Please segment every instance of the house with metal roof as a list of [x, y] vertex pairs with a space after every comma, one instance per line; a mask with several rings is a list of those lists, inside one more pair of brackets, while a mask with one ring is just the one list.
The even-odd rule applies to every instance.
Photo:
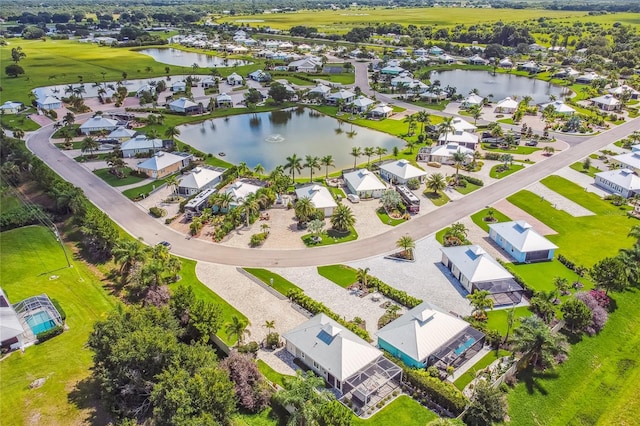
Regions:
[[478, 105], [482, 106], [484, 102], [484, 98], [474, 93], [471, 94], [462, 100], [461, 107], [464, 108], [469, 108]]
[[473, 157], [474, 151], [470, 149], [453, 142], [447, 144], [425, 147], [420, 148], [417, 157], [417, 161], [434, 162], [445, 164], [454, 164], [453, 155], [458, 152], [463, 154], [470, 159]]
[[620, 168], [624, 169], [628, 169], [640, 175], [640, 145], [632, 146], [632, 151], [622, 154], [610, 157], [609, 160], [614, 163], [620, 165]]
[[381, 74], [388, 75], [398, 75], [405, 71], [405, 69], [399, 66], [391, 65], [392, 66], [388, 66], [390, 65], [383, 67], [380, 71]]
[[137, 136], [126, 141], [121, 144], [121, 150], [124, 158], [130, 158], [134, 157], [138, 154], [145, 154], [154, 153], [164, 148], [164, 143], [160, 138], [152, 139], [147, 138], [146, 135], [137, 135]]
[[434, 365], [445, 371], [448, 366], [458, 367], [478, 352], [483, 346], [485, 337], [483, 333], [474, 329], [465, 321], [445, 312], [428, 302], [423, 302], [381, 329], [377, 333], [378, 346], [401, 360], [410, 367], [423, 368]]
[[45, 110], [51, 110], [58, 109], [62, 107], [62, 101], [55, 97], [51, 96], [45, 96], [47, 97], [37, 99], [37, 104], [38, 108]]
[[118, 121], [106, 118], [100, 115], [98, 115], [89, 119], [82, 124], [81, 124], [79, 128], [82, 133], [86, 135], [104, 130], [111, 132], [118, 128]]
[[499, 61], [498, 66], [501, 68], [512, 68], [513, 66], [513, 62], [508, 58], [504, 58]]
[[127, 140], [132, 138], [136, 135], [136, 131], [132, 129], [129, 129], [123, 126], [119, 126], [108, 135], [108, 138], [113, 139], [120, 141], [122, 141]]
[[16, 312], [2, 289], [0, 287], [0, 347], [4, 348], [15, 349], [24, 347], [23, 338], [24, 329]]
[[282, 335], [286, 343], [286, 350], [327, 382], [338, 394], [340, 399], [349, 400], [358, 407], [367, 406], [394, 391], [402, 378], [402, 369], [384, 357], [383, 353], [355, 334], [324, 314], [321, 313]]
[[242, 85], [244, 81], [244, 79], [238, 74], [234, 72], [228, 76], [227, 77], [227, 82], [228, 84], [233, 86], [238, 85]]
[[390, 116], [393, 111], [393, 109], [386, 104], [384, 103], [380, 103], [369, 111], [368, 114], [371, 118], [379, 119], [382, 118], [386, 118]]
[[489, 224], [489, 237], [494, 241], [512, 257], [518, 262], [532, 262], [552, 260], [554, 256], [554, 251], [559, 247], [537, 232], [533, 228], [530, 224], [523, 220]]
[[427, 174], [427, 172], [413, 165], [405, 159], [391, 161], [384, 164], [380, 165], [380, 177], [391, 183], [404, 185], [411, 179], [416, 179], [422, 182]]
[[362, 169], [343, 174], [343, 177], [348, 189], [351, 193], [355, 194], [364, 199], [369, 198], [380, 198], [386, 189], [386, 185], [372, 172], [366, 169]]
[[591, 98], [590, 101], [597, 107], [602, 110], [607, 111], [613, 111], [621, 109], [622, 105], [620, 101], [611, 94], [607, 94], [602, 96]]
[[182, 97], [169, 103], [169, 109], [175, 112], [187, 114], [194, 114], [200, 112], [200, 106], [196, 103], [184, 97]]
[[226, 93], [222, 93], [217, 96], [216, 97], [216, 106], [219, 107], [224, 107], [222, 106], [228, 107], [232, 107], [233, 105], [233, 101], [231, 96]]
[[260, 185], [254, 180], [237, 180], [237, 181], [225, 188], [224, 192], [232, 195], [232, 200], [229, 204], [228, 210], [235, 208], [242, 204], [246, 197], [250, 195], [255, 193], [265, 185]]
[[480, 290], [486, 290], [494, 300], [494, 305], [507, 305], [520, 303], [522, 297], [523, 289], [514, 279], [513, 275], [507, 270], [482, 248], [478, 245], [466, 245], [462, 246], [441, 247], [442, 255], [441, 262], [461, 284], [464, 289], [470, 293]]
[[607, 90], [607, 92], [619, 98], [626, 95], [629, 96], [629, 99], [638, 99], [640, 96], [640, 92], [636, 90], [632, 87], [627, 85], [621, 85]]
[[357, 95], [354, 93], [350, 91], [343, 89], [342, 89], [337, 92], [330, 94], [327, 98], [327, 100], [331, 103], [336, 103], [340, 100], [342, 100], [347, 104], [351, 102], [355, 99]]
[[177, 172], [188, 165], [193, 158], [193, 154], [183, 153], [177, 153], [159, 152], [150, 158], [137, 164], [138, 171], [145, 174], [151, 178], [160, 179]]
[[330, 95], [331, 91], [330, 87], [323, 84], [318, 84], [317, 86], [311, 89], [307, 92], [307, 96], [321, 96], [322, 98], [326, 98]]
[[170, 89], [171, 92], [182, 92], [186, 91], [186, 87], [187, 83], [184, 81], [176, 81], [171, 84]]
[[178, 193], [183, 195], [190, 196], [198, 193], [204, 190], [215, 187], [221, 180], [225, 169], [208, 167], [196, 167], [189, 173], [181, 176], [178, 187]]
[[271, 80], [271, 76], [269, 73], [265, 72], [262, 70], [256, 70], [248, 75], [248, 77], [252, 80], [259, 82], [266, 82]]
[[1, 105], [0, 104], [0, 109], [3, 113], [8, 114], [16, 114], [21, 110], [24, 108], [24, 104], [20, 102], [19, 102], [8, 101]]
[[438, 145], [443, 145], [451, 143], [454, 143], [472, 150], [476, 149], [478, 142], [478, 136], [472, 133], [464, 131], [455, 131], [444, 134], [441, 134], [438, 138]]
[[315, 184], [299, 187], [295, 191], [297, 199], [299, 200], [303, 198], [309, 198], [313, 204], [315, 208], [323, 211], [325, 217], [330, 217], [337, 206], [337, 204], [331, 193], [326, 187]]
[[575, 109], [561, 101], [553, 101], [555, 102], [545, 103], [540, 106], [541, 110], [545, 110], [547, 107], [551, 106], [557, 114], [569, 115], [573, 115], [575, 113]]
[[595, 176], [595, 184], [600, 187], [612, 192], [613, 193], [621, 195], [626, 198], [630, 198], [637, 194], [640, 194], [640, 176], [629, 169], [615, 169], [598, 173]]
[[467, 59], [467, 62], [471, 65], [488, 65], [489, 61], [483, 58], [478, 54], [477, 53]]
[[477, 127], [474, 125], [459, 117], [454, 117], [451, 123], [455, 130], [456, 131], [460, 131], [472, 133], [476, 131]]
[[359, 95], [354, 101], [350, 103], [350, 105], [353, 111], [357, 112], [362, 113], [366, 112], [374, 103], [375, 105], [375, 101], [366, 97], [362, 95]]
[[500, 101], [496, 104], [495, 113], [503, 113], [510, 114], [515, 113], [518, 108], [518, 102], [510, 97], [507, 97]]

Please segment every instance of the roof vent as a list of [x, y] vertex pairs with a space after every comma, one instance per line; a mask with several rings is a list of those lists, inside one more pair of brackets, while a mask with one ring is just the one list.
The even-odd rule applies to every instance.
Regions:
[[435, 313], [435, 311], [428, 308], [414, 314], [413, 317], [419, 321], [421, 322], [425, 322], [429, 320], [434, 317]]

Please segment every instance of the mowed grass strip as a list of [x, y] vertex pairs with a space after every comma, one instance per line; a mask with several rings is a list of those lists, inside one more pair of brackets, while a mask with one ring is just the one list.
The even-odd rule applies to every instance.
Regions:
[[116, 187], [135, 184], [139, 183], [147, 179], [146, 177], [135, 176], [131, 175], [132, 169], [128, 167], [121, 169], [125, 176], [124, 178], [120, 178], [111, 173], [110, 172], [110, 168], [98, 169], [93, 172], [95, 174], [111, 186]]
[[353, 426], [363, 425], [382, 426], [422, 426], [439, 417], [436, 414], [424, 407], [407, 395], [401, 395], [380, 411], [368, 419], [363, 419], [353, 416]]
[[604, 200], [598, 195], [594, 193], [585, 191], [584, 188], [565, 178], [555, 175], [551, 175], [541, 180], [541, 182], [550, 189], [598, 215], [624, 215], [626, 210], [631, 208], [627, 206], [621, 207], [615, 206], [609, 202]]
[[[295, 290], [304, 291], [294, 284], [283, 277], [277, 274], [265, 269], [257, 268], [244, 268], [244, 270], [254, 276], [260, 280], [264, 283], [273, 288], [277, 291], [286, 296], [290, 290]], [[271, 280], [273, 280], [273, 284], [271, 284]]]
[[330, 265], [326, 266], [321, 266], [317, 267], [318, 274], [328, 279], [341, 287], [346, 288], [356, 282], [357, 278], [356, 279], [357, 272], [355, 269], [350, 267], [346, 265]]
[[[510, 218], [499, 211], [495, 209], [486, 208], [475, 213], [471, 217], [472, 221], [478, 226], [488, 233], [489, 231], [489, 225], [493, 223], [507, 222], [512, 220]], [[495, 219], [492, 223], [484, 220], [488, 215], [489, 210], [493, 210], [493, 218]]]
[[[93, 415], [88, 407], [99, 404], [90, 393], [93, 389], [74, 390], [76, 384], [91, 375], [92, 353], [85, 345], [96, 321], [103, 319], [115, 306], [115, 299], [108, 296], [98, 278], [81, 262], [72, 261], [73, 268], [68, 268], [62, 249], [49, 229], [37, 226], [31, 226], [3, 232], [0, 236], [0, 274], [2, 278], [2, 285], [11, 303], [16, 303], [28, 297], [45, 293], [51, 298], [57, 300], [67, 316], [66, 321], [68, 328], [64, 333], [42, 344], [27, 348], [24, 354], [18, 350], [0, 363], [0, 410], [3, 414], [2, 425], [45, 424], [55, 425], [70, 424], [81, 424]], [[44, 385], [37, 389], [29, 389], [29, 384], [39, 378], [47, 379]]]

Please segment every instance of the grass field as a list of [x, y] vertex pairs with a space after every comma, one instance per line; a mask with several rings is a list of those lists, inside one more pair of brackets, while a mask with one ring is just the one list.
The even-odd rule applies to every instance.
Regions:
[[270, 381], [280, 386], [283, 386], [284, 378], [289, 377], [278, 372], [273, 369], [266, 363], [263, 360], [259, 359], [257, 361], [258, 367], [261, 373]]
[[128, 167], [121, 169], [125, 175], [125, 177], [121, 179], [116, 176], [110, 172], [110, 168], [98, 169], [93, 172], [111, 186], [116, 187], [134, 184], [141, 182], [148, 179], [144, 177], [134, 176], [130, 175], [132, 170]]
[[433, 204], [437, 206], [441, 206], [449, 202], [450, 200], [448, 196], [443, 192], [439, 191], [436, 193], [430, 190], [429, 190], [423, 193], [423, 195], [430, 200]]
[[486, 222], [484, 219], [488, 214], [489, 209], [487, 208], [471, 215], [472, 221], [478, 226], [484, 230], [488, 233], [489, 231], [489, 224], [493, 223], [506, 222], [511, 220], [511, 219], [499, 211], [493, 208], [493, 216], [496, 220], [493, 222]]
[[[498, 310], [493, 310], [487, 311], [487, 328], [491, 330], [495, 330], [499, 331], [502, 336], [506, 335], [507, 330], [508, 326], [507, 321], [507, 316], [509, 309], [502, 309]], [[513, 326], [517, 326], [517, 319], [520, 318], [532, 315], [532, 313], [527, 306], [515, 308], [514, 313], [514, 318], [516, 321]]]
[[376, 214], [381, 221], [383, 223], [391, 226], [395, 226], [400, 224], [406, 222], [406, 220], [401, 218], [402, 219], [396, 219], [392, 218], [386, 213], [385, 209], [381, 207], [382, 208], [380, 208], [376, 210]]
[[436, 414], [430, 411], [408, 396], [401, 395], [379, 412], [370, 418], [365, 420], [358, 418], [354, 416], [353, 422], [353, 426], [365, 425], [378, 426], [423, 426], [438, 417]]
[[527, 9], [482, 9], [460, 8], [434, 8], [378, 8], [314, 11], [303, 10], [295, 13], [265, 14], [234, 16], [227, 16], [216, 21], [239, 24], [243, 23], [253, 26], [267, 26], [278, 29], [287, 29], [296, 25], [304, 25], [313, 27], [324, 33], [347, 33], [352, 27], [374, 25], [378, 23], [386, 23], [391, 19], [395, 22], [406, 26], [411, 24], [416, 26], [435, 25], [439, 27], [452, 27], [458, 24], [475, 24], [479, 22], [512, 21], [521, 21], [543, 17], [554, 18], [571, 18], [584, 17], [587, 12], [574, 12]]
[[[298, 290], [303, 291], [299, 287], [294, 284], [283, 277], [277, 274], [265, 269], [255, 268], [244, 268], [244, 270], [257, 278], [283, 295], [287, 295], [290, 290]], [[273, 278], [273, 284], [270, 283]]]
[[30, 131], [34, 131], [40, 128], [40, 125], [39, 125], [30, 119], [26, 117], [26, 113], [22, 112], [21, 114], [8, 114], [0, 115], [0, 122], [3, 128], [6, 128], [12, 130], [16, 129], [20, 129], [26, 132]]
[[138, 198], [142, 194], [147, 194], [163, 185], [167, 177], [162, 179], [158, 179], [151, 182], [147, 184], [132, 188], [126, 190], [122, 192], [124, 196], [132, 200]]
[[527, 264], [509, 265], [509, 268], [523, 279], [528, 286], [537, 291], [551, 291], [556, 289], [553, 280], [555, 277], [566, 278], [570, 284], [577, 281], [581, 282], [587, 288], [592, 287], [592, 283], [588, 278], [580, 277], [574, 272], [555, 259], [549, 262], [543, 262], [532, 264]]
[[484, 151], [495, 152], [516, 155], [528, 155], [534, 152], [541, 150], [541, 148], [525, 146], [518, 146], [514, 149], [509, 149], [491, 148], [489, 143], [485, 143], [481, 145]]
[[307, 247], [315, 247], [324, 246], [342, 243], [352, 241], [357, 239], [358, 235], [354, 227], [350, 227], [349, 232], [347, 233], [342, 233], [338, 232], [333, 229], [329, 229], [322, 232], [320, 235], [321, 240], [317, 242], [314, 239], [314, 235], [310, 233], [300, 237]]
[[[92, 364], [92, 354], [85, 345], [95, 321], [105, 318], [106, 314], [114, 308], [116, 302], [105, 294], [101, 283], [82, 262], [72, 262], [73, 268], [68, 268], [60, 246], [47, 228], [32, 226], [0, 233], [0, 272], [3, 288], [13, 304], [27, 297], [46, 293], [49, 297], [58, 301], [67, 315], [68, 331], [40, 345], [29, 347], [24, 354], [16, 352], [0, 363], [0, 395], [0, 410], [3, 414], [2, 424], [19, 425], [36, 423], [45, 425], [80, 424], [89, 419], [92, 414], [88, 408], [92, 403], [85, 387], [80, 391], [75, 390], [75, 384], [89, 377]], [[28, 385], [38, 377], [48, 379], [40, 389], [30, 390]], [[51, 275], [59, 278], [50, 279]]]
[[570, 168], [584, 174], [586, 174], [589, 176], [594, 177], [596, 173], [603, 171], [598, 168], [593, 166], [590, 166], [588, 171], [584, 169], [583, 164], [582, 162], [577, 162], [570, 165]]
[[346, 288], [356, 282], [356, 270], [348, 266], [344, 265], [329, 265], [327, 266], [321, 266], [317, 267], [318, 274], [328, 279], [341, 287]]
[[519, 164], [511, 164], [507, 170], [502, 172], [497, 172], [497, 168], [503, 166], [500, 164], [493, 166], [491, 170], [490, 171], [490, 177], [496, 179], [500, 179], [510, 175], [524, 168], [524, 166]]
[[478, 185], [477, 185], [467, 182], [465, 187], [455, 187], [456, 191], [460, 193], [465, 195], [470, 193], [480, 188], [482, 187]]

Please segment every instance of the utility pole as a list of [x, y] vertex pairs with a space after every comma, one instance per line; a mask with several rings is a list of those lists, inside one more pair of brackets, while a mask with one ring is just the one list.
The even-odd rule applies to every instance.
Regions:
[[58, 242], [59, 242], [63, 252], [64, 253], [68, 268], [69, 267], [71, 267], [70, 261], [66, 250], [65, 247], [58, 230], [55, 224], [52, 223], [52, 230]]

